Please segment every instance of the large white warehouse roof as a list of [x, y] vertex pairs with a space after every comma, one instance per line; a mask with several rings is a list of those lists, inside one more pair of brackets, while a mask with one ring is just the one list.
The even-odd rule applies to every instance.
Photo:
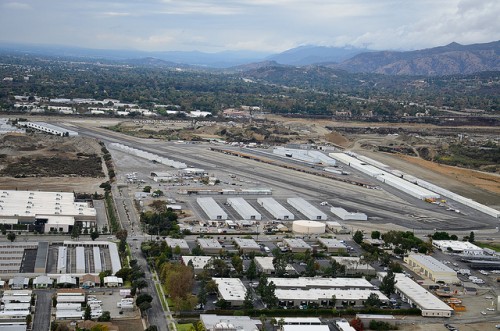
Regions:
[[256, 211], [245, 199], [238, 197], [236, 198], [229, 198], [227, 199], [227, 203], [233, 207], [244, 220], [261, 220], [261, 214]]
[[257, 200], [258, 204], [265, 208], [268, 212], [272, 214], [275, 219], [282, 220], [292, 220], [294, 219], [294, 215], [279, 203], [273, 198], [258, 198]]
[[209, 197], [200, 197], [202, 198], [197, 198], [197, 202], [198, 204], [207, 215], [210, 220], [225, 220], [228, 218], [227, 214], [217, 203], [213, 198]]
[[327, 215], [318, 209], [302, 198], [288, 198], [286, 202], [296, 209], [301, 213], [311, 220], [325, 220], [327, 219]]

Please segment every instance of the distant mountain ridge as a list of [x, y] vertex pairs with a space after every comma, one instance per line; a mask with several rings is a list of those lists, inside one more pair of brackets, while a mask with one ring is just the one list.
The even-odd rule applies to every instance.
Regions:
[[103, 59], [141, 66], [170, 67], [217, 70], [221, 69], [240, 72], [264, 67], [281, 66], [321, 66], [335, 69], [339, 69], [354, 73], [374, 73], [390, 75], [408, 75], [437, 76], [459, 74], [468, 74], [486, 71], [500, 71], [500, 41], [487, 43], [467, 45], [452, 43], [445, 46], [413, 51], [375, 51], [352, 47], [300, 46], [278, 54], [273, 54], [257, 51], [227, 51], [215, 53], [208, 53], [196, 51], [179, 51], [149, 52], [133, 50], [103, 50], [64, 46], [9, 44], [0, 44], [0, 51], [35, 54], [40, 55], [74, 57], [97, 59]]
[[341, 62], [363, 52], [370, 52], [370, 50], [352, 47], [331, 47], [307, 45], [309, 46], [302, 46], [285, 51], [281, 53], [272, 55], [266, 58], [266, 60], [274, 61], [281, 64], [301, 66], [306, 65], [317, 64], [327, 62]]
[[500, 71], [500, 40], [495, 42], [479, 44], [465, 45], [454, 43], [444, 46], [420, 50], [403, 52], [387, 51], [365, 53], [359, 54], [339, 64], [330, 64], [329, 67], [346, 70], [350, 72], [355, 72], [376, 73], [390, 75], [412, 75], [437, 76], [459, 74], [470, 74], [485, 71]]

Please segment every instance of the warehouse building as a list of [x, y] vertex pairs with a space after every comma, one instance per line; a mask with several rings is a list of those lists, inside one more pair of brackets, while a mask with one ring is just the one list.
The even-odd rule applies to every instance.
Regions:
[[273, 282], [276, 286], [277, 289], [326, 289], [353, 290], [371, 290], [375, 288], [370, 282], [363, 278], [334, 278], [300, 277], [298, 278], [268, 278], [268, 282]]
[[366, 214], [358, 212], [349, 212], [343, 208], [339, 207], [331, 207], [330, 210], [334, 215], [345, 221], [346, 220], [366, 221], [368, 218]]
[[450, 240], [433, 240], [432, 243], [433, 246], [444, 252], [447, 252], [468, 255], [483, 255], [485, 250], [471, 243], [466, 241]]
[[223, 299], [229, 303], [232, 307], [242, 306], [246, 293], [247, 289], [239, 278], [211, 278], [216, 282], [218, 289], [219, 298]]
[[20, 270], [23, 263], [23, 258], [26, 250], [36, 250], [39, 243], [35, 242], [4, 242], [0, 244], [0, 274], [5, 275], [12, 276], [12, 274], [16, 274], [20, 273]]
[[337, 239], [323, 238], [318, 238], [318, 242], [325, 248], [328, 253], [342, 253], [347, 252], [347, 247]]
[[181, 252], [181, 254], [188, 254], [190, 253], [190, 249], [188, 244], [186, 240], [184, 239], [171, 238], [167, 237], [165, 240], [167, 244], [167, 246], [171, 248], [173, 253], [176, 247], [179, 247]]
[[[329, 156], [363, 173], [375, 178], [380, 181], [388, 185], [414, 197], [421, 200], [430, 199], [439, 199], [440, 195], [434, 192], [419, 186], [400, 177], [392, 174], [388, 172], [384, 165], [365, 157], [362, 160], [352, 156], [353, 154], [349, 155], [344, 153], [340, 153], [330, 153]], [[384, 171], [380, 168], [386, 169]], [[371, 165], [376, 164], [377, 166]]]
[[239, 238], [234, 238], [235, 245], [238, 247], [239, 251], [243, 254], [247, 254], [252, 252], [256, 253], [260, 253], [261, 252], [261, 248], [258, 243], [254, 240], [253, 239]]
[[204, 253], [213, 255], [215, 254], [219, 254], [223, 249], [223, 248], [219, 242], [215, 239], [211, 238], [198, 238], [197, 240], [198, 244], [203, 251]]
[[198, 204], [208, 217], [209, 220], [225, 220], [228, 218], [227, 214], [217, 203], [213, 198], [209, 197], [204, 197], [200, 198], [197, 198], [197, 202]]
[[238, 214], [245, 220], [261, 220], [262, 218], [261, 214], [256, 211], [245, 199], [238, 197], [236, 198], [228, 198], [227, 201], [228, 204], [235, 209]]
[[310, 220], [325, 220], [327, 219], [327, 215], [318, 209], [302, 198], [288, 198], [286, 202], [305, 216]]
[[32, 129], [59, 136], [78, 136], [78, 132], [72, 130], [66, 129], [62, 127], [51, 124], [50, 124], [43, 122], [19, 122], [19, 124]]
[[459, 280], [455, 271], [439, 261], [432, 257], [427, 255], [419, 254], [410, 254], [404, 258], [404, 262], [408, 264], [416, 273], [421, 275], [435, 282], [443, 282], [449, 284], [457, 283]]
[[292, 226], [292, 231], [297, 234], [311, 235], [314, 234], [322, 234], [326, 232], [326, 225], [323, 223], [315, 221], [301, 220], [296, 220], [298, 221], [293, 221]]
[[193, 268], [193, 270], [196, 275], [202, 272], [209, 263], [213, 258], [214, 257], [206, 256], [182, 256], [181, 259], [182, 263], [187, 266], [191, 264]]
[[[274, 258], [272, 257], [257, 257], [257, 255], [254, 259], [258, 271], [264, 273], [268, 275], [274, 275], [276, 271], [274, 266], [273, 263]], [[285, 269], [286, 273], [290, 274], [294, 274], [297, 272], [291, 264], [287, 264], [287, 265]]]
[[[424, 288], [405, 275], [400, 273], [394, 273], [396, 284], [395, 283], [396, 293], [400, 294], [402, 300], [421, 310], [424, 317], [451, 317], [453, 310], [452, 308]], [[382, 272], [377, 275], [382, 280], [386, 273]]]
[[261, 330], [261, 321], [252, 319], [248, 316], [229, 316], [206, 314], [200, 314], [200, 319], [204, 327], [204, 330], [211, 331], [257, 331]]
[[5, 190], [0, 190], [0, 223], [5, 224], [33, 224], [38, 232], [47, 232], [51, 231], [64, 232], [70, 232], [74, 225], [78, 225], [83, 228], [89, 228], [95, 226], [96, 220], [96, 210], [89, 206], [88, 202], [76, 202], [74, 194], [66, 192], [19, 191]]
[[281, 147], [276, 147], [272, 150], [274, 154], [302, 161], [309, 163], [317, 164], [321, 164], [329, 166], [336, 166], [336, 160], [326, 155], [319, 151], [315, 150], [294, 149]]
[[291, 252], [296, 253], [302, 253], [308, 250], [312, 251], [312, 247], [303, 240], [302, 239], [284, 238], [283, 240], [284, 244], [288, 247]]
[[350, 257], [336, 256], [331, 258], [342, 265], [347, 269], [345, 271], [346, 275], [375, 275], [376, 271], [370, 264], [361, 261], [360, 257]]
[[[322, 307], [364, 307], [366, 301], [372, 293], [376, 294], [383, 303], [389, 302], [388, 298], [378, 290], [363, 290], [327, 289], [319, 289], [315, 288], [309, 289], [280, 289], [276, 288], [275, 294], [279, 301], [279, 305], [283, 307], [293, 307], [315, 305]], [[335, 296], [335, 300], [331, 299]]]
[[273, 198], [258, 198], [257, 200], [258, 204], [262, 206], [265, 209], [277, 220], [294, 220], [294, 215], [279, 203]]

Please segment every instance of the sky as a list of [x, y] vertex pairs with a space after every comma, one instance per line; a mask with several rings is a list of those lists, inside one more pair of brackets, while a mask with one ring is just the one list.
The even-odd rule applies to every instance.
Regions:
[[101, 49], [129, 49], [149, 51], [191, 51], [218, 52], [230, 50], [253, 51], [276, 53], [302, 45], [343, 46], [352, 46], [378, 50], [412, 50], [438, 46], [456, 42], [463, 44], [490, 42], [500, 40], [500, 0], [229, 0], [21, 0], [0, 0], [0, 42], [11, 42], [33, 44], [62, 45]]

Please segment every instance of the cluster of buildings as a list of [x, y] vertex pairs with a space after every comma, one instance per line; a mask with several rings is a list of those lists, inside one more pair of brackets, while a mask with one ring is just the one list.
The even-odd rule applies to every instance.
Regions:
[[39, 232], [70, 232], [75, 225], [84, 228], [94, 228], [96, 225], [96, 210], [91, 206], [89, 202], [81, 201], [76, 201], [74, 193], [62, 192], [26, 191], [4, 190], [0, 190], [0, 224], [19, 224], [32, 225]]

